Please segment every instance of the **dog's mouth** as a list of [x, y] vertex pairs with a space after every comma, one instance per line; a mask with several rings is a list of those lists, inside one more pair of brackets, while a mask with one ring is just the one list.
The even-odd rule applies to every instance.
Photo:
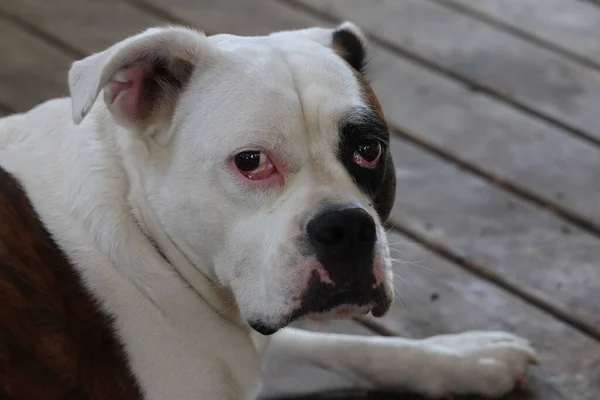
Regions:
[[383, 284], [376, 287], [365, 288], [361, 286], [352, 284], [346, 284], [340, 287], [320, 282], [314, 282], [305, 293], [302, 299], [300, 307], [283, 319], [285, 323], [275, 326], [249, 321], [251, 328], [264, 335], [270, 335], [299, 319], [306, 317], [317, 320], [343, 319], [361, 316], [371, 312], [374, 317], [381, 317], [388, 311], [392, 303], [391, 297], [387, 292]]

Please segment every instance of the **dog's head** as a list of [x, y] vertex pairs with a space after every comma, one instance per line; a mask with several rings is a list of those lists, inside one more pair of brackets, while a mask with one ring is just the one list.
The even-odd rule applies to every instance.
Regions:
[[193, 30], [178, 27], [152, 28], [74, 64], [69, 75], [75, 122], [80, 124], [101, 90], [112, 118], [134, 138], [136, 157], [145, 198], [161, 227], [182, 253], [216, 283], [231, 289], [243, 317], [257, 332], [271, 334], [299, 317], [347, 317], [368, 313], [381, 317], [393, 301], [391, 265], [383, 222], [387, 219], [395, 198], [395, 172], [389, 149], [389, 135], [380, 106], [363, 73], [367, 52], [363, 32], [349, 22], [332, 29], [318, 28], [281, 32], [261, 37], [207, 36]]

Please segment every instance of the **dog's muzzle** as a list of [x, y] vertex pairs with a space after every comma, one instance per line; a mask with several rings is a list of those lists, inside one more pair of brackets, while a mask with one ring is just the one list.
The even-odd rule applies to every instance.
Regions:
[[[377, 238], [376, 224], [371, 215], [361, 208], [345, 205], [330, 205], [315, 215], [306, 226], [306, 241], [310, 248], [310, 254], [314, 255], [319, 264], [319, 268], [312, 271], [308, 284], [300, 298], [300, 306], [284, 319], [286, 324], [305, 316], [330, 316], [334, 318], [360, 315], [370, 312], [376, 317], [384, 315], [390, 307], [392, 302], [391, 296], [386, 290], [384, 282], [377, 282], [375, 268], [380, 268], [374, 263]], [[271, 326], [256, 322], [249, 322], [251, 327], [265, 336], [273, 333], [284, 326]]]

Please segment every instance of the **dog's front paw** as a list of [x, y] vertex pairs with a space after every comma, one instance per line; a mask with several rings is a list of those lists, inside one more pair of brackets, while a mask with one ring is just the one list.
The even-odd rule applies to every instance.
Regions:
[[516, 384], [524, 381], [526, 370], [529, 364], [536, 364], [538, 360], [537, 354], [528, 341], [517, 336], [503, 332], [487, 332], [475, 331], [459, 334], [438, 336], [426, 339], [422, 343], [430, 356], [431, 367], [424, 377], [425, 381], [419, 382], [419, 389], [431, 397], [449, 396], [453, 394], [474, 394], [493, 397], [498, 397], [511, 391]]

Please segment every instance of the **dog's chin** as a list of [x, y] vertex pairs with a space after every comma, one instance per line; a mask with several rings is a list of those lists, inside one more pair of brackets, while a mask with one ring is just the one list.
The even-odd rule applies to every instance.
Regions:
[[373, 291], [373, 296], [356, 296], [356, 294], [345, 293], [341, 296], [338, 294], [325, 299], [318, 299], [322, 301], [308, 301], [301, 307], [292, 312], [281, 319], [283, 322], [279, 324], [270, 324], [255, 320], [249, 320], [248, 323], [252, 329], [263, 335], [271, 335], [284, 328], [293, 322], [302, 319], [308, 319], [318, 321], [323, 321], [339, 319], [348, 319], [363, 316], [370, 312], [374, 317], [380, 317], [386, 314], [392, 305], [392, 295], [384, 295], [381, 287]]
[[319, 321], [323, 321], [339, 319], [348, 319], [363, 316], [367, 314], [371, 311], [371, 306], [344, 305], [340, 305], [328, 311], [309, 314], [308, 313], [305, 317], [312, 320]]

